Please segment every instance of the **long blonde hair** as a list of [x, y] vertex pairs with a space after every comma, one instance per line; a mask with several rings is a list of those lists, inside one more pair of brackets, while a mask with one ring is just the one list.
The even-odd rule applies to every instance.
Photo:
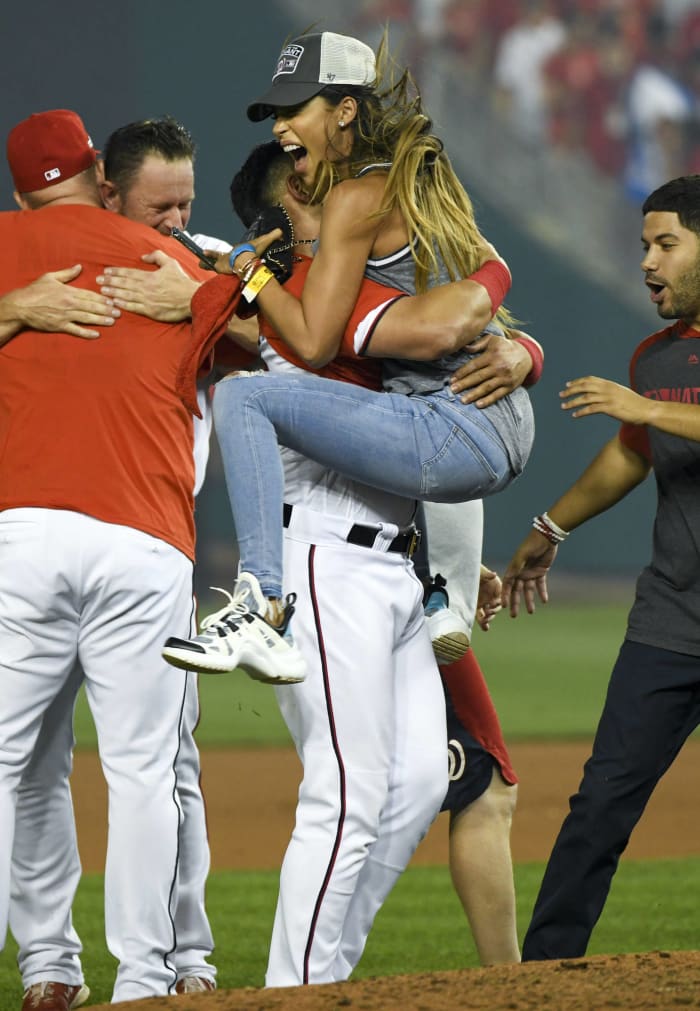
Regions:
[[[452, 280], [468, 277], [477, 269], [481, 261], [480, 236], [471, 200], [456, 174], [439, 138], [432, 133], [432, 122], [423, 110], [420, 92], [408, 69], [398, 67], [389, 54], [386, 28], [376, 53], [377, 77], [374, 87], [328, 86], [320, 94], [332, 105], [338, 104], [345, 95], [356, 98], [358, 108], [353, 146], [349, 158], [324, 161], [320, 164], [311, 196], [312, 202], [322, 202], [341, 177], [339, 168], [352, 177], [369, 165], [388, 163], [388, 174], [382, 203], [376, 214], [383, 217], [397, 208], [405, 223], [415, 264], [416, 292], [422, 292], [438, 281], [441, 261]], [[502, 308], [496, 318], [507, 326], [511, 321], [510, 315]]]

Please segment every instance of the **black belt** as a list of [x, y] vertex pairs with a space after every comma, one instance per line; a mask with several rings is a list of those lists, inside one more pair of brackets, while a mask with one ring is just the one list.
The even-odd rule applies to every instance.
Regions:
[[[406, 554], [410, 559], [421, 541], [421, 532], [414, 526], [396, 536], [387, 546], [386, 551]], [[346, 541], [349, 543], [370, 548], [374, 547], [377, 535], [381, 528], [356, 523], [351, 527], [346, 536]], [[288, 503], [283, 504], [283, 524], [285, 528], [289, 527], [293, 510], [293, 506]]]

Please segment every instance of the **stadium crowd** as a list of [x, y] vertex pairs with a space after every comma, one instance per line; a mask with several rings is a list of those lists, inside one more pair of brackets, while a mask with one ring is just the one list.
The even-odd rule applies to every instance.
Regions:
[[534, 146], [546, 146], [554, 153], [579, 154], [605, 176], [618, 178], [631, 202], [640, 204], [648, 192], [670, 177], [700, 171], [700, 6], [696, 0], [498, 0], [366, 0], [353, 27], [364, 36], [388, 20], [419, 80], [425, 85], [447, 53], [456, 61], [466, 89], [483, 95], [484, 104], [522, 140]]

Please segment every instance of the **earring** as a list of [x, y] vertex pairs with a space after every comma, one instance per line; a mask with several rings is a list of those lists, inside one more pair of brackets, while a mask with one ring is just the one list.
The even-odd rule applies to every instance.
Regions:
[[338, 124], [339, 126], [339, 128], [344, 129], [346, 124], [344, 120], [340, 120]]

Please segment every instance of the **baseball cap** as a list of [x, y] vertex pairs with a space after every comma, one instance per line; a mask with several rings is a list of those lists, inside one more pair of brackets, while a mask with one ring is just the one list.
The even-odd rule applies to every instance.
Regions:
[[256, 122], [264, 120], [271, 115], [276, 107], [293, 106], [304, 102], [312, 98], [328, 85], [372, 85], [376, 78], [375, 56], [371, 48], [357, 39], [330, 32], [302, 35], [285, 45], [280, 54], [270, 89], [247, 108], [247, 115], [250, 120]]
[[58, 109], [33, 114], [16, 125], [10, 132], [7, 139], [7, 159], [17, 192], [22, 193], [34, 192], [70, 178], [85, 170], [95, 162], [97, 153], [80, 117], [71, 110]]

